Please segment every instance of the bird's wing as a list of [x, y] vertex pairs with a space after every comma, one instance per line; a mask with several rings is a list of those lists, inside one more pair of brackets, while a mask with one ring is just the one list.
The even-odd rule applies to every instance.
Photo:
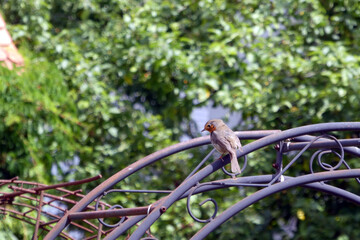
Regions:
[[231, 148], [236, 149], [241, 149], [241, 144], [239, 139], [235, 134], [235, 133], [230, 130], [231, 131], [228, 131], [225, 135], [225, 139], [230, 143], [231, 147]]

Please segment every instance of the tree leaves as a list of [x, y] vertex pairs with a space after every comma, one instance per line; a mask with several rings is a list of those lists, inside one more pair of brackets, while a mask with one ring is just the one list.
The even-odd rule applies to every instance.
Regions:
[[[320, 1], [316, 0], [298, 1], [157, 1], [71, 1], [55, 0], [22, 1], [0, 1], [9, 31], [28, 59], [27, 69], [19, 76], [0, 67], [0, 115], [4, 120], [0, 124], [2, 154], [0, 158], [5, 164], [2, 168], [3, 177], [18, 176], [29, 179], [51, 181], [55, 179], [52, 175], [41, 176], [41, 172], [49, 172], [53, 166], [79, 158], [75, 173], [65, 169], [58, 174], [64, 179], [85, 178], [99, 173], [108, 177], [139, 158], [179, 141], [184, 134], [196, 135], [189, 130], [190, 115], [194, 108], [210, 104], [222, 106], [241, 113], [245, 129], [284, 129], [319, 122], [344, 121], [356, 121], [360, 118], [359, 91], [360, 67], [358, 26], [360, 13], [359, 4], [353, 1]], [[126, 184], [146, 187], [149, 183], [143, 179], [152, 178], [157, 187], [172, 188], [194, 165], [193, 159], [201, 158], [204, 153], [200, 150], [170, 158], [171, 167], [154, 166]], [[267, 207], [278, 206], [270, 201], [249, 211], [248, 218], [239, 217], [229, 224], [229, 228], [213, 234], [219, 239], [231, 236], [253, 238], [253, 232], [268, 238], [277, 224], [270, 215], [258, 214]], [[304, 198], [286, 197], [290, 198], [271, 213], [285, 220], [281, 207], [296, 215], [301, 209], [307, 217], [311, 212]], [[273, 156], [269, 152], [263, 155], [255, 153], [256, 163], [250, 162], [253, 170], [263, 173], [272, 169], [268, 163]], [[322, 215], [314, 223], [318, 228], [307, 228], [301, 223], [299, 236], [313, 236], [315, 232], [323, 236], [319, 226], [327, 218]], [[169, 233], [158, 233], [165, 239], [175, 235]], [[357, 236], [346, 229], [344, 235]], [[291, 206], [295, 201], [298, 205], [295, 210]], [[224, 192], [221, 197], [232, 198]], [[247, 219], [257, 224], [246, 224]], [[238, 229], [239, 220], [244, 228]], [[126, 201], [128, 196], [119, 198]]]

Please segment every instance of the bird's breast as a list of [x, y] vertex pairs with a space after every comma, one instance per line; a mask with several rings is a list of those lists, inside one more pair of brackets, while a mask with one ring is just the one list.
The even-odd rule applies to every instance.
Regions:
[[214, 147], [219, 153], [223, 154], [227, 153], [227, 150], [224, 148], [218, 143], [220, 140], [216, 133], [215, 132], [211, 132], [210, 136], [211, 142]]

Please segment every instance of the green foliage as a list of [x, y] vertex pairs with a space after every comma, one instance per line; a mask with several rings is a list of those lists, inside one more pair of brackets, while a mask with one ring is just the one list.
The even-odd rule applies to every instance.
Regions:
[[[360, 112], [359, 97], [360, 62], [359, 53], [360, 37], [358, 29], [360, 7], [358, 1], [322, 0], [288, 1], [222, 1], [218, 0], [184, 1], [155, 0], [143, 1], [104, 0], [88, 1], [46, 0], [0, 0], [0, 6], [12, 36], [26, 58], [26, 67], [20, 75], [0, 67], [0, 112], [1, 178], [10, 178], [18, 175], [22, 178], [45, 182], [55, 181], [56, 177], [64, 180], [85, 178], [100, 173], [106, 178], [133, 162], [155, 151], [175, 143], [184, 134], [194, 137], [199, 134], [192, 130], [189, 117], [195, 107], [211, 104], [215, 106], [220, 105], [242, 113], [242, 127], [248, 129], [285, 129], [311, 123], [338, 121], [358, 121]], [[332, 223], [327, 224], [327, 211], [319, 211], [314, 226], [308, 228], [314, 213], [308, 202], [313, 195], [301, 192], [267, 200], [235, 218], [214, 233], [212, 238], [236, 238], [232, 235], [252, 240], [255, 236], [268, 239], [280, 229], [276, 217], [285, 221], [299, 212], [311, 217], [299, 222], [298, 239], [314, 236], [344, 239], [356, 236], [344, 227], [356, 218], [350, 211], [341, 212], [341, 218], [334, 217], [340, 210], [332, 212]], [[144, 170], [120, 187], [149, 188], [174, 188], [204, 155], [204, 149], [169, 158]], [[183, 225], [175, 217], [183, 214], [184, 206], [179, 202], [179, 208], [175, 208], [164, 224], [175, 222], [173, 229], [163, 230], [160, 224], [154, 230], [161, 238], [168, 239], [176, 234], [179, 239], [189, 238], [198, 225], [194, 226], [187, 215]], [[251, 155], [251, 174], [272, 172], [273, 151], [265, 150]], [[229, 204], [239, 200], [238, 190], [218, 192], [219, 203], [223, 198]], [[146, 204], [151, 197], [119, 196], [112, 201]], [[329, 199], [321, 203], [326, 210], [339, 200]], [[41, 173], [50, 172], [51, 168], [58, 169], [58, 177]], [[278, 210], [272, 207], [281, 200]], [[323, 230], [327, 225], [333, 231]], [[73, 159], [81, 159], [77, 165]], [[87, 190], [95, 186], [89, 183]], [[299, 165], [297, 172], [304, 169]]]
[[10, 71], [2, 66], [0, 69], [0, 116], [3, 122], [0, 124], [1, 148], [1, 178], [8, 178], [17, 175], [29, 179], [35, 179], [40, 180], [46, 183], [51, 179], [49, 175], [41, 174], [50, 170], [53, 163], [72, 157], [79, 147], [77, 140], [80, 129], [78, 125], [76, 105], [74, 103], [76, 96], [73, 92], [69, 92], [65, 84], [61, 73], [55, 66], [44, 59], [39, 58], [26, 62], [27, 68], [17, 71]]

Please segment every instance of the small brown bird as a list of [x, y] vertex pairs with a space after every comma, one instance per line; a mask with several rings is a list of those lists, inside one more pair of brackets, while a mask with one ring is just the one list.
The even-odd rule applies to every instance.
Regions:
[[219, 153], [223, 155], [224, 154], [229, 153], [231, 161], [231, 171], [236, 174], [241, 173], [241, 169], [237, 160], [236, 149], [242, 151], [242, 147], [239, 138], [235, 134], [222, 120], [218, 119], [212, 119], [205, 124], [204, 128], [201, 132], [206, 130], [210, 133], [210, 137], [212, 144]]

